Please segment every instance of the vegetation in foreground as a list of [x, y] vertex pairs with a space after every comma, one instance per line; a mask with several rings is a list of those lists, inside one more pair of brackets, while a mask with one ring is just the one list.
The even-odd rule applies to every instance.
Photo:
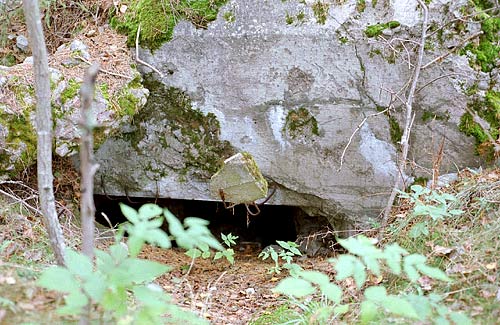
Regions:
[[[407, 193], [401, 193], [401, 205], [393, 212], [393, 220], [382, 243], [363, 236], [339, 241], [345, 252], [330, 260], [332, 267], [330, 271], [303, 268], [293, 262], [298, 254], [286, 254], [294, 249], [292, 243], [281, 243], [289, 248], [277, 252], [269, 269], [276, 282], [274, 293], [276, 300], [275, 307], [264, 310], [249, 323], [254, 324], [325, 324], [341, 322], [370, 323], [397, 323], [415, 321], [443, 324], [494, 324], [500, 316], [500, 310], [498, 306], [500, 225], [498, 210], [500, 191], [500, 169], [481, 172], [463, 171], [459, 182], [440, 190], [433, 190], [416, 185]], [[138, 212], [124, 208], [130, 221], [127, 240], [119, 234], [115, 236], [115, 244], [101, 245], [98, 257], [101, 262], [115, 255], [123, 257], [123, 261], [102, 272], [105, 263], [97, 263], [94, 267], [74, 250], [70, 254], [68, 271], [47, 266], [54, 263], [41, 221], [20, 201], [16, 202], [3, 196], [0, 212], [1, 259], [0, 294], [0, 318], [8, 323], [77, 321], [80, 309], [90, 299], [94, 304], [94, 317], [116, 321], [169, 322], [169, 308], [177, 308], [166, 291], [155, 289], [155, 278], [168, 268], [164, 265], [151, 262], [151, 272], [147, 272], [149, 263], [136, 257], [145, 241], [168, 248], [167, 240], [175, 238], [181, 243], [188, 231], [170, 214], [154, 206], [146, 206]], [[194, 259], [214, 256], [207, 253], [209, 246], [219, 249], [218, 257], [233, 257], [233, 252], [225, 251], [211, 239], [200, 246], [188, 241], [188, 255]], [[195, 229], [188, 238], [211, 238], [204, 222], [193, 218]], [[70, 248], [79, 246], [78, 229], [71, 223], [65, 223], [66, 238], [74, 241], [69, 243]], [[166, 216], [169, 223], [171, 237], [151, 225], [159, 225]], [[123, 271], [120, 264], [141, 263], [140, 272]], [[184, 308], [186, 317], [203, 323], [203, 320]], [[60, 286], [62, 276], [74, 285]], [[239, 260], [232, 260], [242, 273], [246, 269], [238, 265]], [[118, 290], [115, 281], [128, 284]], [[163, 301], [165, 307], [156, 306], [155, 301]], [[284, 273], [277, 278], [277, 267]], [[72, 268], [71, 263], [87, 267]], [[231, 263], [224, 263], [226, 269], [233, 267]], [[270, 250], [267, 257], [271, 257], [275, 254]], [[146, 217], [137, 219], [142, 212]]]

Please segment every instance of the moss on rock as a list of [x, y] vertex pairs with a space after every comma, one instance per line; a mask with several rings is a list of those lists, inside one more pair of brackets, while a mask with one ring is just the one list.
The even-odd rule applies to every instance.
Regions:
[[285, 124], [283, 128], [283, 132], [287, 134], [293, 139], [294, 139], [300, 136], [304, 137], [319, 136], [319, 129], [317, 121], [315, 117], [304, 107], [297, 108], [299, 109], [289, 111], [286, 117]]
[[[150, 96], [146, 105], [139, 113], [134, 116], [133, 123], [137, 126], [137, 130], [127, 135], [133, 147], [140, 151], [139, 144], [144, 138], [148, 132], [156, 132], [159, 144], [166, 149], [172, 146], [173, 142], [180, 143], [181, 147], [176, 149], [182, 157], [184, 166], [179, 172], [184, 175], [190, 171], [203, 178], [208, 178], [218, 170], [222, 164], [224, 159], [232, 155], [234, 151], [229, 142], [220, 140], [220, 125], [215, 115], [211, 113], [205, 114], [199, 110], [192, 107], [191, 101], [187, 94], [176, 88], [168, 88], [160, 82], [152, 79], [146, 79], [145, 85], [150, 91]], [[152, 124], [161, 127], [152, 131], [146, 128]]]
[[316, 18], [317, 23], [325, 25], [328, 16], [330, 4], [326, 2], [318, 0], [314, 3], [313, 3], [311, 7]]
[[380, 23], [373, 25], [369, 25], [365, 30], [365, 35], [370, 38], [376, 37], [380, 35], [381, 35], [384, 30], [389, 28], [391, 29], [396, 28], [400, 26], [400, 23], [397, 21], [391, 21], [384, 23]]
[[[497, 60], [499, 60], [500, 46], [500, 18], [498, 15], [498, 10], [491, 10], [495, 4], [493, 1], [483, 0], [472, 0], [473, 10], [479, 11], [478, 15], [474, 16], [474, 20], [478, 21], [481, 25], [481, 29], [483, 33], [479, 38], [479, 42], [471, 42], [462, 49], [460, 53], [463, 55], [468, 52], [472, 53], [474, 57], [470, 59], [471, 66], [476, 66], [484, 72], [490, 72], [496, 65]], [[485, 10], [490, 10], [487, 12], [483, 11]]]
[[198, 28], [206, 28], [208, 23], [216, 19], [218, 11], [221, 6], [225, 4], [228, 0], [182, 0], [165, 3], [164, 1], [144, 0], [125, 0], [120, 3], [127, 6], [127, 11], [123, 14], [115, 12], [111, 20], [111, 26], [115, 28], [121, 33], [128, 35], [128, 46], [134, 46], [137, 32], [140, 25], [141, 31], [139, 37], [139, 42], [141, 46], [147, 47], [153, 50], [159, 48], [162, 44], [171, 40], [173, 35], [174, 28], [178, 21], [185, 19], [192, 22]]
[[[491, 136], [495, 139], [497, 139], [499, 135], [500, 121], [500, 92], [492, 91], [488, 91], [485, 96], [484, 100], [478, 100], [473, 102], [468, 105], [470, 109], [476, 112], [479, 116], [490, 124], [490, 129], [488, 130]], [[493, 147], [488, 137], [480, 125], [475, 122], [472, 115], [466, 112], [461, 118], [459, 126], [459, 130], [469, 136], [473, 136], [476, 140], [476, 152], [489, 160], [493, 160]]]

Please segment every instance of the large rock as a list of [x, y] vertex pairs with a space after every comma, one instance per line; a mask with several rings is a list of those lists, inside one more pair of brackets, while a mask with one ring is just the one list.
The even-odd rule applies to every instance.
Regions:
[[[180, 22], [175, 28], [174, 39], [153, 53], [145, 48], [139, 51], [140, 57], [163, 72], [163, 79], [144, 66], [151, 94], [146, 106], [131, 125], [124, 126], [122, 135], [109, 139], [96, 153], [101, 166], [97, 179], [96, 192], [110, 195], [155, 196], [184, 199], [213, 200], [208, 188], [208, 180], [225, 158], [238, 151], [248, 151], [255, 159], [263, 174], [277, 190], [268, 204], [300, 206], [310, 214], [325, 215], [338, 230], [376, 218], [386, 203], [397, 174], [398, 140], [404, 120], [400, 98], [404, 97], [405, 87], [411, 75], [415, 55], [412, 41], [418, 41], [422, 17], [416, 1], [366, 1], [366, 7], [360, 7], [360, 1], [345, 1], [340, 5], [331, 3], [324, 25], [311, 7], [312, 1], [254, 1], [232, 0], [219, 13], [219, 18], [205, 30], [197, 29], [188, 22]], [[441, 172], [455, 171], [457, 167], [478, 165], [482, 162], [474, 153], [474, 138], [463, 135], [457, 128], [468, 101], [462, 90], [488, 75], [479, 73], [469, 66], [468, 58], [452, 54], [422, 71], [414, 104], [416, 114], [411, 139], [410, 168], [404, 172], [408, 183], [414, 177], [428, 176], [440, 142], [444, 138], [444, 152]], [[459, 8], [467, 1], [431, 1], [430, 25], [438, 25], [460, 14]], [[448, 51], [448, 47], [466, 37], [445, 31], [440, 42], [435, 35], [430, 40], [424, 63]], [[399, 21], [389, 24], [373, 37], [367, 37], [373, 24]], [[387, 114], [376, 113], [390, 107]], [[342, 167], [341, 158], [347, 144]], [[478, 26], [471, 23], [472, 32]]]
[[[25, 60], [25, 62], [11, 67], [0, 66], [0, 179], [16, 176], [24, 169], [33, 164], [36, 159], [36, 104], [32, 60]], [[88, 65], [81, 60], [73, 57], [82, 56], [89, 58], [89, 53], [81, 54], [85, 46], [81, 40], [75, 40], [70, 44], [62, 45], [54, 55], [49, 70], [52, 94], [51, 99], [54, 127], [53, 137], [55, 153], [61, 157], [69, 157], [75, 155], [78, 151], [81, 130], [79, 124], [81, 118], [79, 89], [82, 83], [84, 70]], [[98, 78], [92, 109], [96, 124], [95, 137], [96, 146], [100, 145], [106, 138], [117, 131], [121, 124], [131, 121], [131, 117], [145, 104], [149, 91], [141, 85], [141, 76], [134, 67], [127, 65], [123, 74]], [[70, 68], [66, 67], [56, 60], [64, 61], [71, 60], [75, 63]]]

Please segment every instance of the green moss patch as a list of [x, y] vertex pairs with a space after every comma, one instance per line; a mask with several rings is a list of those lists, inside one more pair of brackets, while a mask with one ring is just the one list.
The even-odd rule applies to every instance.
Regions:
[[382, 32], [386, 29], [391, 29], [396, 28], [400, 26], [400, 23], [397, 21], [391, 21], [384, 23], [380, 23], [373, 25], [368, 25], [365, 31], [365, 35], [370, 38], [376, 37], [382, 34]]
[[443, 114], [427, 110], [423, 110], [422, 119], [423, 123], [428, 122], [434, 120], [444, 121], [448, 121], [450, 117], [449, 113]]
[[364, 0], [357, 0], [356, 5], [356, 10], [361, 13], [366, 9], [366, 1]]
[[[499, 135], [500, 121], [500, 92], [488, 91], [484, 100], [476, 101], [468, 105], [470, 109], [474, 110], [479, 116], [490, 124], [490, 128], [489, 132], [494, 139], [497, 139]], [[477, 153], [489, 160], [493, 160], [493, 147], [481, 126], [474, 122], [473, 118], [470, 113], [465, 113], [461, 118], [459, 126], [459, 130], [469, 136], [473, 136], [476, 140], [476, 147]]]
[[393, 144], [398, 145], [400, 143], [403, 133], [403, 132], [398, 122], [394, 117], [390, 116], [389, 117], [388, 122], [389, 120], [390, 134], [391, 140]]
[[315, 117], [304, 107], [301, 107], [296, 110], [291, 110], [287, 115], [285, 125], [283, 128], [283, 131], [292, 138], [294, 139], [300, 136], [303, 137], [319, 136], [319, 129], [317, 121]]
[[485, 12], [482, 10], [492, 9], [494, 5], [494, 1], [480, 0], [471, 0], [476, 10], [481, 12], [473, 18], [477, 21], [480, 22], [483, 33], [479, 38], [479, 42], [472, 42], [465, 46], [460, 52], [462, 55], [468, 52], [472, 53], [474, 56], [470, 62], [472, 66], [476, 66], [484, 72], [490, 72], [495, 67], [496, 61], [499, 57], [500, 49], [500, 18], [497, 11], [491, 11]]
[[162, 127], [152, 132], [160, 132], [156, 135], [160, 138], [159, 144], [165, 148], [172, 146], [171, 141], [179, 142], [182, 146], [179, 153], [183, 157], [184, 168], [178, 172], [185, 173], [190, 171], [203, 178], [209, 178], [221, 167], [224, 159], [231, 156], [234, 152], [229, 142], [220, 140], [220, 125], [215, 115], [211, 113], [205, 114], [199, 110], [192, 107], [190, 99], [187, 94], [176, 88], [169, 88], [157, 81], [147, 78], [144, 84], [151, 91], [147, 103], [133, 119], [133, 123], [137, 126], [137, 130], [127, 136], [135, 148], [147, 133], [146, 124], [156, 124]]
[[61, 94], [61, 104], [64, 105], [67, 101], [72, 99], [76, 97], [77, 96], [82, 82], [78, 82], [76, 79], [73, 78], [68, 81], [68, 84], [64, 90]]
[[123, 15], [115, 12], [111, 20], [111, 26], [115, 28], [120, 32], [128, 35], [128, 46], [134, 46], [138, 27], [141, 26], [141, 30], [139, 40], [140, 45], [152, 49], [157, 49], [164, 43], [172, 39], [174, 27], [180, 20], [185, 19], [191, 22], [198, 28], [206, 28], [210, 22], [216, 19], [218, 11], [221, 6], [225, 4], [228, 0], [180, 0], [176, 1], [162, 0], [158, 1], [150, 0], [126, 0], [121, 2], [122, 5], [126, 5], [128, 9]]
[[[18, 115], [0, 114], [0, 120], [8, 129], [8, 133], [6, 141], [12, 149], [17, 149], [22, 146], [24, 149], [20, 158], [14, 165], [14, 169], [9, 176], [13, 177], [17, 175], [18, 172], [30, 166], [36, 160], [36, 146], [37, 142], [36, 133], [29, 119], [29, 111], [27, 111], [23, 114]], [[6, 153], [2, 153], [0, 156], [0, 166], [4, 167], [4, 166], [9, 165], [10, 156]]]

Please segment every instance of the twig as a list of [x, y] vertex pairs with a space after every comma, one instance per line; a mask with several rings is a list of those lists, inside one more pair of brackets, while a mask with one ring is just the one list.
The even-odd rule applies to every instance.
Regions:
[[[132, 80], [133, 78], [132, 76], [128, 76], [123, 74], [117, 73], [112, 72], [101, 68], [99, 68], [99, 72], [100, 72], [114, 76], [120, 77]], [[78, 59], [91, 66], [93, 64], [90, 61], [80, 56], [77, 56], [74, 58]]]
[[431, 188], [433, 189], [437, 187], [439, 175], [439, 171], [442, 161], [444, 149], [445, 137], [443, 136], [437, 153], [433, 160], [432, 179], [432, 184]]
[[157, 69], [148, 63], [144, 61], [139, 58], [139, 38], [141, 27], [141, 25], [139, 24], [136, 35], [135, 48], [136, 52], [136, 56], [135, 58], [137, 62], [146, 66], [150, 68], [154, 71], [159, 74], [161, 78], [163, 78], [163, 74]]
[[203, 307], [200, 314], [201, 317], [204, 317], [204, 314], [207, 312], [208, 308], [209, 303], [210, 305], [210, 300], [212, 295], [212, 291], [216, 290], [216, 286], [227, 272], [228, 271], [224, 271], [213, 283], [211, 282], [207, 285], [207, 289], [208, 293], [206, 297], [205, 302], [203, 305]]
[[41, 211], [38, 209], [30, 205], [24, 200], [20, 198], [6, 192], [0, 189], [0, 194], [2, 194], [18, 202], [30, 210], [40, 215], [43, 215]]
[[398, 168], [400, 172], [397, 174], [397, 178], [386, 206], [383, 213], [380, 230], [378, 237], [380, 242], [382, 240], [392, 208], [393, 203], [398, 192], [401, 187], [403, 178], [402, 175], [404, 173], [409, 147], [409, 139], [411, 131], [411, 127], [414, 119], [414, 115], [412, 107], [415, 93], [423, 62], [425, 41], [427, 37], [428, 13], [428, 9], [425, 3], [421, 0], [417, 0], [423, 11], [423, 18], [421, 35], [417, 59], [411, 80], [411, 84], [408, 93], [405, 104], [406, 113], [405, 126], [401, 141], [402, 152], [399, 163]]
[[344, 160], [346, 152], [352, 141], [357, 132], [359, 131], [364, 124], [369, 118], [377, 116], [383, 114], [388, 111], [389, 108], [386, 108], [385, 110], [366, 116], [356, 128], [349, 138], [348, 142], [344, 148], [342, 154], [340, 158], [340, 165], [337, 171], [340, 171], [343, 165]]
[[480, 32], [475, 33], [463, 40], [457, 45], [455, 46], [449, 51], [437, 57], [426, 64], [422, 66], [421, 70], [425, 69], [436, 62], [442, 60], [450, 55], [460, 48], [467, 42], [483, 34], [483, 31], [478, 31]]

